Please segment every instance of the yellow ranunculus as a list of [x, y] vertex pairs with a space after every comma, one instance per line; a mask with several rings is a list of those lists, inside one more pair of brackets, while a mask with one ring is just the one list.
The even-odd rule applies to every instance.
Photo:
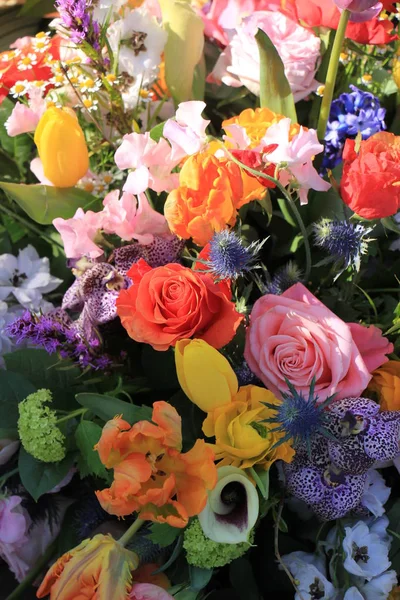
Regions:
[[205, 412], [212, 412], [217, 408], [231, 403], [232, 398], [238, 390], [238, 382], [236, 376], [227, 359], [214, 348], [201, 339], [185, 339], [177, 342], [175, 349], [175, 358], [177, 373], [180, 385], [190, 400]]
[[204, 44], [204, 25], [202, 19], [195, 11], [188, 0], [159, 0], [161, 9], [163, 26], [168, 34], [168, 38], [165, 48], [165, 77], [167, 85], [176, 103], [192, 99], [192, 90], [195, 67], [201, 60]]
[[69, 109], [52, 107], [47, 109], [41, 118], [35, 132], [34, 138], [43, 166], [44, 175], [57, 187], [72, 187], [84, 176], [89, 167], [88, 150], [83, 132], [73, 111]]
[[377, 393], [382, 410], [388, 410], [392, 411], [396, 410], [400, 410], [400, 361], [390, 360], [373, 373], [373, 377], [368, 387], [369, 390]]
[[37, 592], [37, 598], [43, 598], [50, 594], [50, 600], [73, 600], [79, 598], [94, 598], [101, 600], [129, 600], [132, 583], [132, 577], [131, 572], [138, 567], [139, 561], [137, 554], [128, 550], [109, 535], [96, 534], [92, 539], [85, 539], [80, 545], [61, 556], [49, 569]]
[[295, 453], [288, 441], [273, 447], [285, 434], [281, 432], [272, 432], [264, 420], [275, 416], [275, 411], [267, 407], [262, 403], [277, 405], [281, 403], [269, 390], [252, 385], [242, 386], [230, 404], [224, 405], [210, 413], [203, 425], [203, 431], [208, 436], [215, 435], [216, 441], [214, 448], [217, 460], [221, 460], [218, 466], [232, 466], [244, 469], [259, 465], [267, 470], [275, 460], [280, 459], [290, 463]]

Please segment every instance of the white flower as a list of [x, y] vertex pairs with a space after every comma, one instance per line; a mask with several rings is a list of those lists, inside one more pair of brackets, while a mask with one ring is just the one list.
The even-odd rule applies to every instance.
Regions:
[[361, 499], [361, 504], [367, 508], [375, 517], [380, 517], [385, 513], [384, 505], [389, 498], [391, 490], [388, 486], [385, 485], [385, 480], [377, 470], [372, 469], [367, 472], [367, 478], [363, 495]]
[[152, 83], [157, 73], [157, 68], [161, 61], [161, 56], [168, 36], [154, 18], [145, 11], [137, 9], [127, 12], [122, 18], [111, 25], [106, 32], [112, 51], [118, 58], [120, 74], [125, 72], [129, 75], [137, 77], [141, 81], [141, 85], [145, 87]]
[[383, 573], [379, 576], [364, 584], [364, 585], [359, 586], [365, 600], [385, 600], [388, 598], [389, 594], [393, 587], [397, 585], [397, 576], [395, 570], [391, 570]]
[[362, 595], [358, 589], [358, 588], [353, 586], [349, 589], [346, 592], [343, 598], [343, 600], [365, 600], [364, 596]]
[[81, 75], [78, 79], [79, 84], [78, 85], [80, 92], [84, 93], [88, 92], [89, 93], [94, 93], [98, 91], [101, 87], [101, 81], [97, 78], [94, 79], [90, 77], [86, 77], [85, 75]]
[[[337, 596], [337, 592], [332, 583], [327, 580], [326, 575], [325, 562], [323, 558], [318, 555], [301, 552], [293, 552], [282, 557], [282, 560], [290, 571], [296, 580], [298, 589], [303, 600], [314, 600], [317, 598], [324, 600], [336, 600]], [[296, 593], [294, 600], [300, 600], [300, 595]]]
[[359, 521], [354, 527], [345, 527], [345, 537], [343, 541], [343, 549], [345, 554], [344, 567], [350, 573], [369, 580], [379, 575], [388, 569], [391, 563], [388, 558], [389, 545], [382, 540], [378, 533], [371, 532], [368, 526], [365, 522]]
[[21, 56], [20, 60], [17, 65], [18, 70], [22, 71], [27, 70], [29, 70], [33, 68], [33, 66], [37, 64], [37, 55], [33, 53], [28, 53], [27, 55], [23, 56]]
[[18, 257], [8, 254], [4, 254], [0, 256], [0, 300], [5, 300], [12, 294], [23, 307], [32, 310], [39, 310], [42, 303], [42, 295], [52, 291], [62, 283], [62, 280], [52, 276], [49, 270], [49, 259], [45, 257], [41, 259], [33, 246], [29, 245], [24, 249], [19, 251]]
[[14, 98], [22, 97], [23, 96], [28, 92], [30, 83], [26, 80], [20, 80], [15, 83], [14, 86], [11, 87], [10, 92]]
[[11, 351], [12, 347], [12, 342], [8, 336], [5, 330], [6, 326], [11, 322], [16, 315], [12, 315], [12, 317], [8, 311], [8, 307], [6, 303], [0, 300], [0, 356]]

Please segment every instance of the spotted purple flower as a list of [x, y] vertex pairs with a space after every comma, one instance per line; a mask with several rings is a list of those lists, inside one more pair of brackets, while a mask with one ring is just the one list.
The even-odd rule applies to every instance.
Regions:
[[71, 40], [78, 45], [85, 41], [96, 50], [100, 50], [99, 38], [100, 36], [100, 29], [99, 25], [92, 17], [92, 11], [93, 5], [92, 0], [56, 0], [55, 5], [58, 10], [63, 25], [69, 32]]
[[114, 252], [114, 263], [119, 273], [125, 275], [134, 263], [142, 258], [153, 268], [178, 261], [182, 253], [185, 244], [185, 240], [181, 240], [176, 236], [170, 236], [166, 237], [154, 236], [153, 242], [147, 245], [141, 244], [132, 244], [118, 248]]
[[337, 99], [332, 102], [330, 114], [325, 137], [325, 152], [322, 166], [323, 172], [327, 169], [332, 169], [341, 162], [342, 153], [345, 142], [347, 138], [354, 139], [360, 131], [363, 140], [367, 139], [372, 135], [387, 128], [384, 121], [386, 110], [380, 106], [379, 99], [370, 93], [359, 89], [355, 86], [351, 84], [352, 93], [343, 93]]

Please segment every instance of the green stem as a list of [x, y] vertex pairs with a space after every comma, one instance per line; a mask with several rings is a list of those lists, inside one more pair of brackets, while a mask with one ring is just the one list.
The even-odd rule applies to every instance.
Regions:
[[328, 68], [324, 92], [321, 105], [317, 130], [318, 137], [320, 141], [324, 140], [327, 124], [329, 117], [338, 70], [340, 55], [345, 37], [346, 30], [350, 15], [350, 11], [344, 10], [341, 15], [333, 46]]
[[118, 541], [120, 545], [125, 546], [145, 522], [144, 520], [137, 518], [134, 522], [127, 530]]
[[311, 251], [307, 231], [299, 211], [296, 206], [291, 196], [280, 182], [279, 180], [262, 172], [249, 167], [237, 159], [224, 147], [225, 154], [226, 153], [232, 161], [245, 170], [254, 175], [268, 180], [274, 183], [281, 192], [289, 204], [297, 221], [300, 230], [303, 236], [304, 245], [306, 257], [306, 266], [304, 275], [304, 279], [306, 283], [308, 282], [310, 275], [312, 265], [311, 258]]
[[266, 489], [266, 488], [257, 473], [253, 466], [248, 470], [255, 481], [259, 489], [262, 496], [265, 500], [267, 500], [269, 496], [269, 489]]
[[57, 419], [57, 424], [64, 422], [68, 420], [77, 416], [85, 414], [88, 410], [87, 408], [81, 408], [83, 409], [78, 409], [70, 413], [64, 417]]
[[0, 203], [0, 211], [17, 221], [24, 225], [28, 229], [49, 243], [55, 245], [64, 250], [64, 248], [62, 244], [56, 240], [53, 239], [42, 231], [42, 230], [23, 217], [19, 215], [10, 209], [7, 208]]
[[3, 476], [0, 479], [0, 487], [2, 487], [7, 480], [11, 477], [19, 472], [19, 468], [14, 468], [14, 469], [7, 473]]
[[5, 600], [16, 600], [22, 598], [25, 591], [37, 577], [46, 566], [55, 552], [57, 545], [57, 538], [48, 547], [43, 555], [28, 573], [21, 583], [15, 589]]

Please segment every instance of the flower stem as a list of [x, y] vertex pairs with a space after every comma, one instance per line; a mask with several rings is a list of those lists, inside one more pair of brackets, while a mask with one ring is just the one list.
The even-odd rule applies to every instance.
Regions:
[[346, 30], [350, 15], [350, 11], [344, 10], [341, 15], [332, 50], [329, 62], [325, 85], [325, 88], [322, 100], [319, 117], [317, 131], [318, 137], [320, 141], [324, 140], [327, 124], [329, 117], [338, 70], [340, 55], [345, 37]]
[[260, 478], [253, 466], [249, 470], [250, 474], [253, 478], [256, 483], [256, 484], [260, 491], [262, 497], [266, 500], [267, 500], [269, 495], [269, 491], [264, 484]]
[[3, 486], [8, 479], [19, 472], [19, 468], [17, 467], [10, 471], [0, 478], [0, 488]]
[[57, 420], [57, 424], [61, 423], [77, 416], [85, 414], [88, 410], [87, 408], [82, 408], [71, 412], [65, 416], [60, 418]]
[[134, 522], [127, 530], [118, 541], [120, 545], [125, 546], [145, 522], [144, 520], [137, 518]]
[[22, 224], [33, 233], [34, 233], [46, 241], [50, 244], [55, 245], [64, 250], [64, 246], [59, 242], [57, 240], [53, 239], [45, 233], [38, 227], [37, 227], [28, 220], [14, 212], [13, 210], [7, 208], [0, 203], [0, 211]]
[[17, 600], [23, 597], [25, 591], [37, 577], [46, 566], [49, 561], [55, 552], [57, 545], [57, 538], [48, 547], [43, 555], [28, 573], [21, 583], [15, 589], [5, 600]]

